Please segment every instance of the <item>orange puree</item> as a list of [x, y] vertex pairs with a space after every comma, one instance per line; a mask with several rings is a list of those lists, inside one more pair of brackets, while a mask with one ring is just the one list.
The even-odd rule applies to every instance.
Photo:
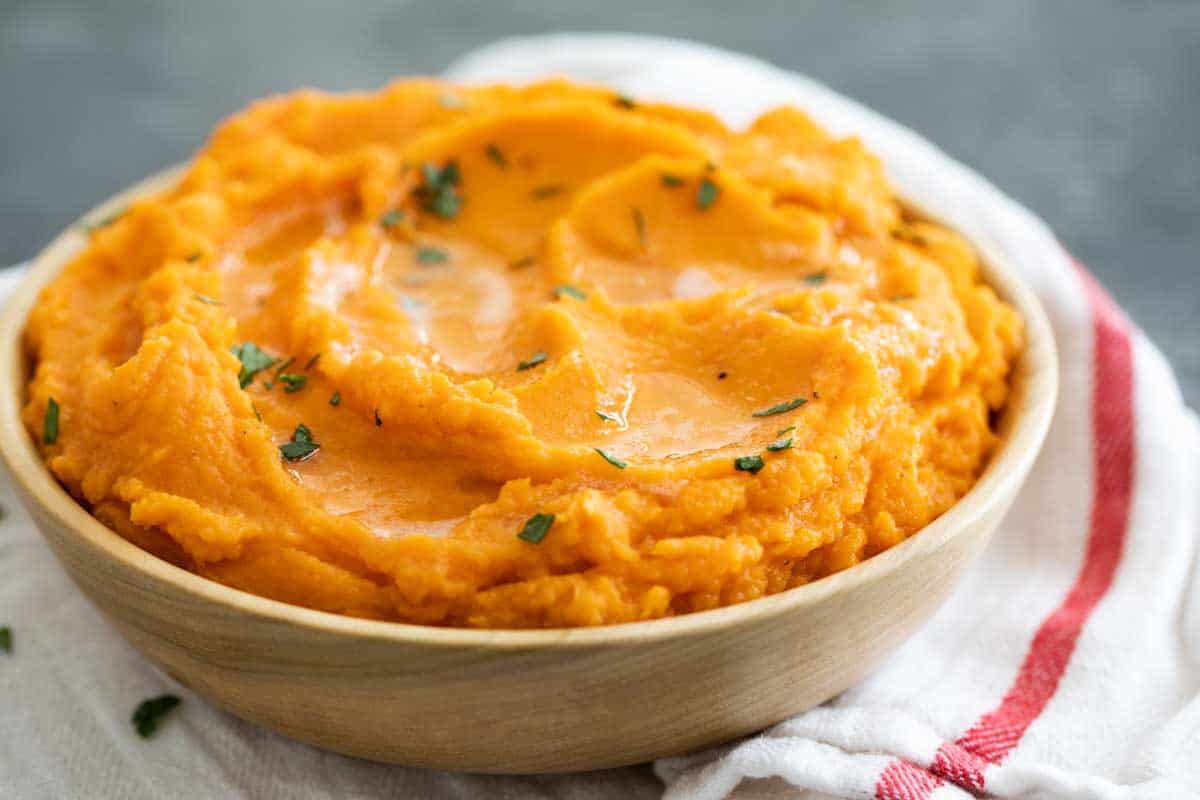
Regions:
[[[103, 522], [147, 550], [212, 580], [282, 601], [352, 615], [438, 625], [489, 627], [585, 626], [662, 617], [737, 603], [795, 587], [858, 563], [912, 535], [951, 506], [976, 480], [996, 440], [988, 420], [1005, 404], [1010, 366], [1021, 345], [1021, 320], [980, 280], [976, 256], [960, 236], [904, 216], [877, 161], [857, 140], [834, 140], [797, 110], [779, 108], [737, 133], [703, 112], [627, 101], [602, 90], [553, 81], [520, 89], [407, 81], [373, 94], [333, 95], [305, 92], [258, 103], [223, 124], [170, 191], [136, 202], [114, 222], [91, 233], [89, 245], [42, 294], [29, 320], [26, 342], [36, 367], [23, 417], [56, 477]], [[43, 430], [52, 397], [58, 409], [57, 436]]]

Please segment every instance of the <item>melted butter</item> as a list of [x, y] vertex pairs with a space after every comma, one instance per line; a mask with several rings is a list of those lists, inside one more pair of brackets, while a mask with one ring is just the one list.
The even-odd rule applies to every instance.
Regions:
[[666, 372], [651, 372], [630, 376], [626, 383], [622, 418], [626, 423], [604, 439], [605, 449], [620, 457], [635, 457], [664, 458], [720, 449], [746, 440], [756, 427], [756, 421], [747, 414], [744, 408], [724, 400], [692, 379]]

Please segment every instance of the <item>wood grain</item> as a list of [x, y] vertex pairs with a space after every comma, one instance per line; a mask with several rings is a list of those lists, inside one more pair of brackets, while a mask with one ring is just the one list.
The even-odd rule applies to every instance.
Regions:
[[[279, 603], [222, 586], [158, 560], [98, 523], [51, 478], [19, 419], [27, 368], [21, 341], [24, 320], [40, 289], [85, 242], [80, 229], [66, 231], [43, 252], [0, 316], [0, 451], [24, 504], [71, 578], [134, 646], [175, 678], [238, 716], [321, 747], [376, 760], [443, 769], [509, 773], [571, 771], [623, 765], [687, 751], [748, 734], [826, 700], [861, 679], [933, 613], [986, 543], [1017, 493], [1043, 441], [1055, 405], [1057, 362], [1050, 326], [1032, 293], [985, 247], [987, 279], [1025, 318], [1028, 343], [1014, 373], [1014, 393], [1001, 422], [1001, 444], [977, 486], [945, 515], [902, 544], [842, 573], [781, 594], [731, 607], [663, 620], [599, 628], [543, 631], [483, 631], [440, 629], [343, 617]], [[124, 206], [132, 196], [163, 188], [178, 174], [173, 170], [150, 179], [86, 215], [93, 220]]]

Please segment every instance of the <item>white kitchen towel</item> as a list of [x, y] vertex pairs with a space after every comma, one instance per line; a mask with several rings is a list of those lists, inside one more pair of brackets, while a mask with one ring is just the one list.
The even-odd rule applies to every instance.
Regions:
[[[1195, 565], [1200, 521], [1200, 426], [1183, 404], [1171, 372], [1160, 355], [1030, 213], [905, 129], [807, 79], [741, 56], [685, 42], [621, 35], [559, 35], [501, 42], [457, 62], [448, 76], [469, 81], [528, 80], [555, 74], [610, 85], [632, 96], [705, 106], [738, 126], [770, 106], [794, 103], [840, 134], [859, 135], [883, 158], [897, 187], [964, 232], [1001, 250], [1037, 290], [1053, 322], [1062, 361], [1061, 397], [1049, 439], [1025, 489], [981, 560], [934, 619], [869, 679], [828, 704], [736, 744], [655, 764], [669, 798], [875, 798], [897, 800], [996, 797], [1149, 800], [1200, 797], [1200, 588]], [[467, 776], [369, 764], [300, 746], [214, 710], [151, 668], [124, 643], [69, 583], [4, 484], [0, 499], [10, 514], [0, 525], [0, 624], [14, 628], [13, 654], [0, 656], [0, 795], [7, 797], [437, 798], [492, 797], [584, 798], [653, 796], [662, 790], [646, 768], [533, 778]], [[166, 690], [185, 695], [185, 703], [150, 741], [133, 736], [127, 716], [141, 698]]]

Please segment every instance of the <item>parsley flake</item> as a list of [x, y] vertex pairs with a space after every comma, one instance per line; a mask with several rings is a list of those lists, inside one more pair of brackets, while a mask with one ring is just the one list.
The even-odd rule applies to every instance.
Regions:
[[661, 173], [661, 182], [664, 187], [675, 188], [684, 184], [684, 179], [677, 175], [669, 173]]
[[792, 425], [781, 429], [777, 432], [777, 436], [782, 436], [796, 430], [796, 426]]
[[222, 306], [225, 304], [221, 301], [206, 295], [197, 293], [193, 297], [198, 301], [207, 305]]
[[793, 446], [793, 439], [789, 437], [785, 439], [779, 439], [770, 443], [765, 447], [769, 451], [776, 452], [789, 449]]
[[485, 149], [486, 154], [496, 165], [502, 169], [507, 169], [508, 165], [508, 161], [504, 154], [497, 145], [493, 143], [489, 143]]
[[746, 456], [739, 457], [734, 460], [734, 465], [736, 470], [749, 472], [754, 474], [761, 470], [765, 464], [764, 459], [759, 455]]
[[256, 374], [270, 367], [276, 363], [277, 359], [269, 355], [253, 342], [246, 342], [240, 345], [234, 345], [230, 350], [238, 359], [241, 364], [241, 369], [239, 373], [239, 385], [243, 389], [250, 385]]
[[613, 466], [619, 469], [624, 469], [629, 465], [625, 461], [599, 448], [594, 448], [594, 451], [602, 457], [606, 461]]
[[696, 201], [697, 205], [700, 210], [706, 210], [713, 205], [719, 194], [720, 188], [710, 179], [706, 177], [701, 180], [696, 193]]
[[137, 732], [143, 738], [148, 738], [154, 734], [158, 728], [161, 721], [167, 714], [181, 703], [181, 699], [177, 696], [172, 694], [166, 694], [146, 700], [139, 704], [132, 715], [131, 721]]
[[804, 277], [805, 284], [812, 286], [819, 286], [825, 283], [828, 277], [826, 271], [821, 271], [816, 273], [811, 274]]
[[547, 352], [539, 350], [527, 359], [520, 362], [517, 367], [518, 371], [528, 370], [541, 364], [547, 360], [548, 356]]
[[616, 96], [614, 99], [614, 104], [618, 107], [629, 110], [636, 108], [637, 104], [635, 100], [628, 96], [622, 94]]
[[335, 391], [332, 395], [329, 400], [329, 405], [335, 407], [339, 406], [341, 401], [340, 391]]
[[552, 185], [546, 185], [535, 187], [531, 192], [532, 197], [536, 199], [545, 199], [559, 195], [565, 191], [565, 186], [554, 184]]
[[639, 243], [644, 248], [646, 244], [646, 225], [643, 213], [639, 207], [632, 207], [631, 214], [633, 220]]
[[387, 212], [380, 217], [379, 224], [386, 229], [391, 229], [403, 221], [405, 214], [403, 210], [396, 208]]
[[428, 265], [441, 264], [449, 261], [449, 254], [445, 250], [433, 247], [425, 246], [421, 246], [416, 249], [415, 254], [416, 261], [421, 264]]
[[787, 412], [795, 409], [807, 403], [807, 399], [802, 397], [798, 397], [793, 399], [762, 410], [753, 412], [751, 416], [758, 417], [767, 417]]
[[608, 413], [597, 409], [595, 412], [598, 417], [604, 421], [608, 422], [621, 423], [621, 418], [617, 415]]
[[555, 298], [560, 298], [564, 296], [568, 296], [582, 301], [587, 299], [587, 294], [581, 290], [569, 284], [563, 284], [554, 289]]
[[299, 391], [304, 388], [309, 377], [303, 374], [287, 373], [279, 376], [278, 380], [284, 384], [285, 393], [294, 393]]
[[426, 163], [422, 165], [423, 184], [413, 190], [421, 201], [424, 209], [444, 219], [452, 219], [457, 216], [461, 208], [463, 200], [457, 189], [461, 181], [461, 177], [457, 163], [450, 160], [443, 168], [433, 163]]
[[555, 521], [555, 514], [536, 513], [526, 521], [521, 531], [517, 534], [518, 538], [533, 544], [538, 544], [545, 538]]
[[60, 410], [59, 403], [52, 397], [48, 399], [44, 416], [43, 433], [43, 442], [48, 445], [56, 443], [59, 432], [59, 418]]
[[12, 650], [12, 632], [10, 626], [0, 627], [0, 649], [7, 654], [11, 654]]
[[200, 260], [202, 256], [202, 252], [193, 252], [187, 256], [185, 260], [189, 263], [194, 263]]
[[296, 428], [289, 442], [279, 446], [282, 457], [291, 462], [303, 461], [311, 457], [320, 449], [320, 445], [313, 440], [310, 429], [301, 422]]
[[376, 427], [382, 427], [383, 423], [380, 413], [378, 408], [374, 408], [374, 420]]
[[310, 358], [310, 360], [304, 365], [303, 370], [307, 372], [313, 368], [318, 362], [322, 354], [323, 353], [318, 352]]

